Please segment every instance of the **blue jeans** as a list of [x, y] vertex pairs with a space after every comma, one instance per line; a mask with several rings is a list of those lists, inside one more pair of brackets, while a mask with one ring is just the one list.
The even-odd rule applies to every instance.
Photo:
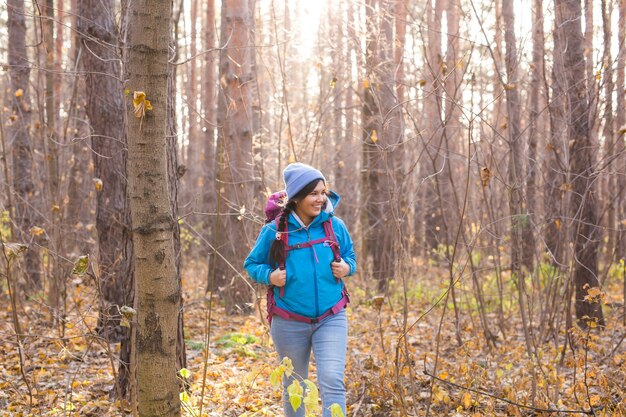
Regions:
[[317, 324], [309, 324], [274, 316], [272, 322], [270, 332], [278, 353], [280, 361], [285, 357], [289, 357], [293, 364], [296, 375], [283, 379], [283, 403], [286, 417], [304, 417], [304, 402], [295, 412], [289, 402], [287, 387], [293, 382], [294, 378], [308, 378], [308, 371], [311, 349], [313, 352], [317, 368], [317, 379], [322, 401], [323, 417], [331, 417], [329, 407], [334, 403], [338, 403], [342, 408], [344, 415], [346, 415], [346, 406], [344, 376], [346, 361], [347, 339], [347, 319], [345, 309], [338, 313], [327, 317]]

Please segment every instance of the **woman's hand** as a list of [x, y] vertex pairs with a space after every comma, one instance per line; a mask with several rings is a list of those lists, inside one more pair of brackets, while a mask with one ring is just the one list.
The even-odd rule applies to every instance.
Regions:
[[270, 275], [270, 284], [271, 284], [278, 287], [282, 287], [285, 285], [286, 281], [286, 270], [276, 269]]
[[331, 266], [333, 275], [336, 278], [341, 279], [348, 275], [350, 272], [350, 267], [342, 258], [339, 262], [335, 261], [331, 262]]

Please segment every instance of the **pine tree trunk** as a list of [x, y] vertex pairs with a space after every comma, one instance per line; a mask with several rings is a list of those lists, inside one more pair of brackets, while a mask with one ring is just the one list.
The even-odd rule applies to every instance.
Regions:
[[401, 150], [403, 121], [395, 90], [393, 17], [387, 13], [377, 13], [377, 11], [394, 10], [394, 2], [372, 0], [367, 3], [367, 21], [368, 43], [366, 60], [367, 80], [364, 90], [364, 105], [363, 114], [364, 136], [363, 142], [365, 187], [362, 194], [365, 199], [365, 209], [367, 216], [368, 235], [366, 239], [369, 253], [372, 258], [373, 276], [378, 283], [379, 290], [386, 291], [389, 281], [394, 278], [399, 257], [399, 203], [401, 184], [399, 179], [402, 169]]
[[100, 335], [113, 342], [121, 341], [125, 330], [120, 327], [120, 308], [125, 305], [132, 306], [127, 293], [127, 281], [132, 279], [131, 261], [132, 253], [129, 230], [130, 218], [125, 177], [126, 167], [126, 126], [123, 91], [120, 75], [119, 55], [115, 47], [118, 43], [118, 36], [115, 25], [113, 0], [79, 0], [79, 27], [84, 47], [82, 62], [86, 77], [87, 106], [86, 111], [91, 127], [91, 146], [93, 150], [94, 174], [97, 185], [96, 227], [98, 234], [98, 261], [100, 273], [100, 284], [104, 305], [99, 313], [98, 330]]
[[588, 289], [600, 286], [597, 275], [598, 267], [598, 252], [601, 235], [599, 229], [596, 203], [595, 164], [595, 154], [597, 147], [591, 141], [591, 133], [589, 123], [589, 100], [587, 83], [581, 81], [580, 74], [584, 73], [585, 63], [583, 52], [583, 39], [581, 27], [581, 9], [580, 0], [555, 0], [556, 18], [556, 29], [561, 39], [567, 39], [567, 46], [564, 50], [564, 70], [563, 77], [565, 81], [566, 97], [569, 105], [567, 111], [569, 147], [570, 156], [569, 161], [571, 176], [571, 190], [570, 213], [572, 220], [572, 236], [574, 243], [574, 254], [575, 258], [573, 282], [575, 286], [575, 305], [576, 315], [579, 325], [586, 327], [590, 321], [595, 321], [597, 325], [604, 325], [604, 319], [600, 302], [587, 300]]
[[226, 43], [220, 53], [219, 75], [220, 85], [218, 104], [218, 124], [219, 128], [218, 143], [218, 203], [217, 236], [214, 236], [215, 247], [218, 253], [215, 259], [215, 281], [217, 286], [223, 288], [223, 295], [228, 313], [244, 312], [250, 309], [249, 304], [252, 298], [250, 289], [239, 273], [239, 269], [254, 240], [253, 231], [246, 220], [252, 201], [254, 171], [252, 158], [253, 114], [250, 84], [255, 76], [251, 70], [251, 54], [255, 51], [250, 48], [252, 34], [249, 29], [250, 13], [248, 0], [227, 0], [222, 3], [221, 41]]
[[[13, 189], [16, 196], [13, 217], [17, 226], [17, 235], [10, 238], [26, 243], [30, 241], [29, 232], [30, 228], [36, 225], [36, 213], [33, 207], [34, 184], [33, 177], [33, 149], [30, 131], [31, 118], [30, 87], [30, 67], [26, 47], [26, 26], [23, 0], [7, 0], [7, 6], [8, 18], [7, 22], [8, 32], [8, 53], [10, 88], [11, 116], [12, 123], [7, 125], [7, 141], [12, 144], [12, 173]], [[24, 288], [34, 292], [42, 287], [41, 266], [40, 255], [36, 245], [31, 244], [25, 254], [26, 284]], [[2, 236], [3, 240], [8, 237]]]
[[135, 110], [131, 107], [128, 113], [128, 161], [127, 166], [133, 235], [137, 306], [137, 360], [138, 408], [140, 416], [180, 416], [180, 405], [176, 364], [177, 333], [181, 295], [181, 291], [176, 272], [176, 256], [173, 239], [173, 232], [175, 224], [170, 203], [167, 144], [168, 127], [167, 116], [171, 5], [169, 1], [144, 1], [130, 2], [128, 29], [128, 56], [129, 88], [133, 97], [139, 92], [145, 92], [153, 110]]

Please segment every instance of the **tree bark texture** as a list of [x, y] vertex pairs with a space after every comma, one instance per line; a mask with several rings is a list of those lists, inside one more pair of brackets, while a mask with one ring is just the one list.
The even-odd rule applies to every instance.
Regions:
[[448, 170], [441, 170], [444, 161], [439, 150], [442, 139], [442, 100], [443, 56], [440, 32], [441, 28], [441, 18], [444, 8], [443, 0], [428, 0], [426, 13], [429, 29], [426, 33], [426, 61], [424, 79], [424, 95], [425, 129], [421, 139], [424, 150], [420, 167], [420, 177], [424, 179], [428, 178], [434, 173], [439, 172], [436, 176], [425, 182], [421, 191], [423, 204], [416, 208], [418, 212], [417, 221], [422, 225], [422, 233], [426, 250], [438, 249], [439, 244], [446, 244], [448, 240], [445, 234], [446, 228], [438, 192], [441, 175], [445, 177], [440, 181], [446, 181]]
[[[395, 271], [399, 257], [399, 232], [401, 216], [399, 210], [402, 164], [400, 145], [402, 141], [402, 115], [395, 91], [396, 84], [394, 66], [394, 28], [392, 14], [379, 12], [383, 10], [394, 10], [394, 1], [386, 1], [370, 0], [366, 6], [368, 16], [366, 24], [368, 34], [366, 64], [367, 76], [364, 88], [363, 126], [364, 124], [363, 157], [364, 189], [361, 194], [366, 198], [364, 205], [368, 222], [363, 229], [368, 230], [366, 238], [369, 254], [372, 258], [373, 276], [377, 281], [379, 290], [387, 290], [388, 282], [395, 277]], [[380, 42], [375, 41], [375, 37], [379, 38]]]
[[[626, 194], [626, 177], [623, 172], [626, 168], [626, 158], [624, 145], [624, 141], [626, 137], [626, 95], [622, 94], [617, 94], [616, 109], [616, 117], [617, 139], [618, 146], [616, 152], [620, 155], [617, 161], [618, 166], [622, 174], [618, 176], [617, 185], [618, 194], [616, 202], [618, 209], [618, 233], [616, 245], [616, 259], [626, 259], [626, 202], [624, 197]], [[619, 0], [619, 13], [618, 36], [619, 51], [618, 51], [616, 71], [616, 92], [625, 91], [626, 87], [625, 79], [626, 65], [626, 0]]]
[[[25, 243], [30, 242], [29, 229], [36, 224], [36, 212], [33, 208], [33, 196], [35, 192], [33, 177], [33, 149], [30, 131], [31, 117], [31, 108], [29, 87], [30, 67], [26, 47], [26, 27], [23, 0], [7, 0], [8, 51], [11, 113], [10, 119], [11, 123], [7, 124], [8, 141], [12, 144], [12, 172], [13, 190], [15, 194], [14, 215], [18, 236], [11, 237]], [[26, 288], [40, 289], [42, 284], [40, 255], [36, 245], [31, 244], [25, 254]]]
[[542, 82], [544, 74], [544, 47], [545, 39], [543, 25], [544, 20], [543, 13], [543, 0], [534, 0], [533, 4], [532, 55], [532, 61], [529, 98], [528, 150], [526, 168], [526, 194], [525, 209], [528, 220], [528, 227], [524, 228], [523, 233], [522, 261], [529, 271], [533, 270], [536, 246], [534, 233], [535, 229], [537, 204], [537, 177], [539, 165], [537, 163], [537, 147], [539, 135], [544, 126], [541, 122], [543, 121], [541, 99]]
[[132, 244], [129, 231], [130, 219], [126, 177], [126, 125], [120, 66], [120, 58], [117, 50], [118, 38], [114, 18], [114, 2], [110, 0], [79, 0], [79, 27], [84, 47], [82, 62], [85, 73], [87, 97], [86, 113], [90, 121], [95, 181], [102, 186], [97, 190], [96, 227], [98, 234], [98, 261], [100, 273], [100, 286], [105, 304], [99, 314], [98, 332], [109, 341], [121, 341], [124, 331], [120, 326], [120, 306], [133, 306], [132, 299], [128, 299], [127, 284], [132, 278], [131, 260], [132, 256]]
[[564, 208], [566, 202], [563, 185], [567, 183], [566, 173], [568, 157], [566, 135], [565, 87], [563, 77], [564, 68], [563, 55], [564, 50], [560, 32], [555, 29], [553, 33], [553, 60], [550, 89], [551, 95], [548, 99], [550, 134], [545, 150], [543, 161], [544, 183], [544, 237], [546, 249], [550, 260], [555, 266], [565, 267], [565, 257], [567, 248], [564, 236], [566, 236], [565, 213]]
[[218, 179], [217, 184], [219, 199], [218, 205], [217, 234], [214, 238], [217, 255], [215, 259], [215, 282], [222, 290], [228, 313], [248, 310], [251, 299], [251, 291], [238, 272], [254, 239], [253, 232], [245, 218], [252, 203], [254, 185], [253, 181], [254, 175], [252, 156], [252, 140], [254, 131], [251, 85], [255, 76], [251, 69], [251, 54], [255, 52], [250, 46], [252, 42], [250, 28], [251, 12], [248, 0], [227, 0], [222, 3], [221, 41], [225, 42], [220, 53], [219, 74], [220, 83], [218, 101]]
[[179, 384], [176, 373], [176, 352], [181, 290], [176, 271], [176, 254], [174, 249], [173, 232], [175, 224], [170, 203], [167, 145], [168, 126], [167, 119], [168, 68], [170, 37], [171, 1], [141, 1], [129, 3], [128, 43], [129, 52], [128, 59], [129, 89], [132, 95], [136, 92], [143, 91], [154, 109], [146, 111], [144, 116], [136, 117], [131, 107], [128, 113], [128, 161], [127, 166], [133, 234], [137, 305], [137, 360], [138, 410], [140, 416], [180, 416]]
[[581, 326], [586, 327], [590, 320], [595, 320], [598, 325], [605, 325], [601, 305], [597, 300], [586, 301], [588, 289], [600, 286], [597, 275], [598, 267], [598, 250], [601, 235], [598, 226], [595, 175], [595, 154], [597, 146], [591, 142], [591, 135], [588, 114], [590, 110], [587, 84], [579, 77], [585, 71], [585, 61], [583, 53], [583, 39], [581, 27], [581, 9], [580, 0], [555, 0], [556, 18], [556, 29], [561, 39], [567, 39], [567, 48], [563, 50], [564, 66], [564, 76], [566, 90], [569, 149], [569, 165], [571, 177], [571, 190], [570, 213], [572, 220], [572, 236], [574, 243], [574, 259], [573, 282], [575, 286], [575, 302], [576, 318]]

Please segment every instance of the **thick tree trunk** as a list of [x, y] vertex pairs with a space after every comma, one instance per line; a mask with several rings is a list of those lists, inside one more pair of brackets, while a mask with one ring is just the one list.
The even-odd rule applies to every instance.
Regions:
[[[26, 27], [23, 0], [7, 0], [7, 6], [8, 18], [7, 22], [8, 30], [8, 52], [10, 87], [11, 117], [12, 123], [7, 124], [8, 142], [12, 144], [12, 173], [13, 189], [16, 196], [13, 216], [17, 227], [17, 236], [12, 236], [13, 239], [26, 243], [30, 240], [29, 235], [29, 229], [36, 225], [36, 213], [33, 207], [34, 184], [33, 177], [33, 156], [32, 141], [30, 133], [31, 114], [30, 91], [30, 67], [26, 47]], [[30, 288], [29, 292], [34, 292], [42, 287], [40, 255], [36, 245], [31, 244], [25, 254], [26, 285], [22, 286], [26, 289]]]
[[[130, 2], [128, 49], [129, 88], [132, 95], [138, 99], [128, 113], [128, 161], [127, 166], [132, 222], [137, 304], [137, 371], [139, 416], [180, 416], [179, 384], [176, 373], [176, 352], [181, 290], [176, 271], [176, 256], [173, 239], [173, 231], [175, 224], [170, 203], [167, 145], [168, 125], [167, 120], [168, 68], [170, 37], [171, 1], [149, 1]], [[144, 92], [151, 105], [141, 99], [139, 92]]]
[[219, 73], [220, 85], [218, 104], [218, 124], [219, 128], [218, 143], [218, 215], [217, 234], [214, 238], [215, 248], [218, 253], [215, 257], [215, 284], [223, 289], [223, 295], [228, 313], [233, 313], [247, 311], [252, 298], [250, 289], [239, 273], [240, 267], [253, 242], [252, 230], [245, 219], [252, 204], [253, 182], [254, 174], [252, 156], [253, 118], [252, 99], [250, 85], [255, 76], [251, 70], [251, 54], [255, 52], [250, 46], [252, 42], [248, 23], [251, 18], [248, 0], [227, 0], [222, 3], [221, 42], [229, 42], [223, 45], [220, 55]]
[[80, 0], [78, 14], [80, 18], [78, 28], [85, 46], [82, 61], [86, 77], [87, 104], [86, 110], [91, 126], [91, 146], [93, 150], [94, 175], [97, 186], [96, 227], [98, 234], [98, 261], [100, 273], [100, 288], [104, 303], [99, 313], [98, 332], [109, 341], [121, 341], [124, 332], [120, 325], [119, 308], [125, 305], [133, 306], [128, 298], [126, 282], [132, 279], [131, 261], [132, 253], [129, 231], [130, 218], [125, 177], [126, 167], [126, 122], [118, 51], [114, 48], [118, 41], [114, 18], [114, 0]]
[[597, 325], [605, 325], [600, 300], [588, 299], [588, 289], [598, 287], [598, 249], [601, 236], [599, 228], [596, 203], [595, 164], [595, 154], [597, 146], [591, 142], [591, 135], [588, 116], [590, 111], [587, 84], [581, 80], [580, 74], [584, 73], [585, 63], [583, 52], [583, 39], [581, 27], [581, 9], [580, 0], [555, 0], [556, 18], [556, 29], [561, 39], [567, 39], [567, 46], [564, 50], [564, 77], [568, 104], [567, 115], [570, 159], [571, 187], [570, 213], [572, 220], [572, 236], [574, 243], [574, 252], [575, 262], [574, 266], [575, 304], [576, 315], [579, 325], [586, 327], [590, 321], [595, 321]]

